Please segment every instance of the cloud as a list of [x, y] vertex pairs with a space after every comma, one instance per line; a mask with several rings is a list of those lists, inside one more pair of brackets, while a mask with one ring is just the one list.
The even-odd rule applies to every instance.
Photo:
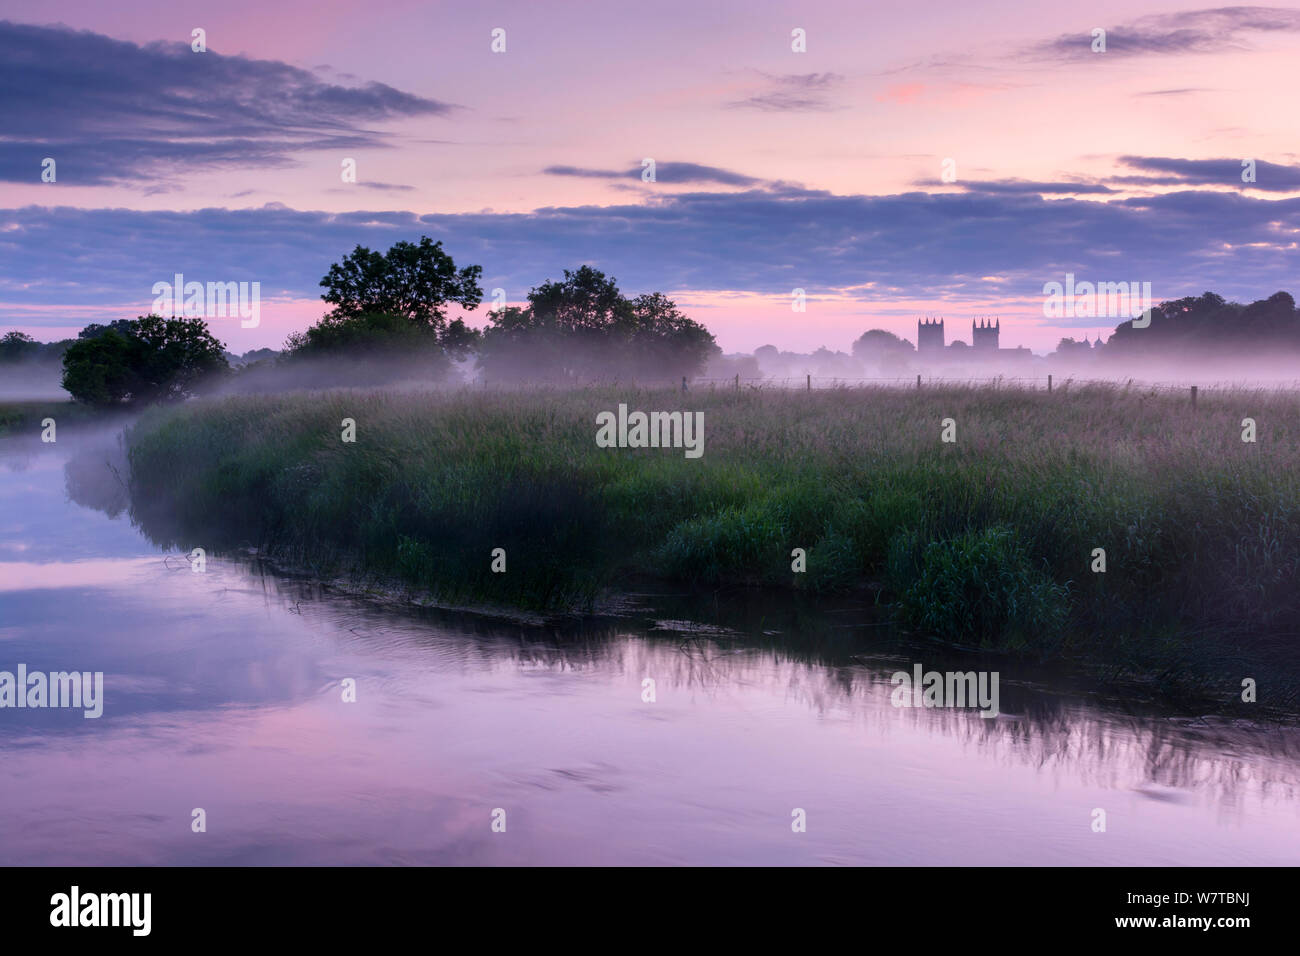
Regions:
[[330, 191], [335, 192], [345, 192], [351, 188], [358, 188], [376, 191], [390, 192], [397, 191], [405, 192], [410, 191], [415, 191], [416, 187], [404, 184], [395, 184], [380, 182], [357, 182], [347, 187], [337, 188]]
[[281, 62], [194, 52], [185, 44], [138, 45], [86, 31], [0, 22], [0, 181], [37, 182], [44, 156], [56, 159], [59, 183], [148, 185], [183, 170], [233, 166], [280, 167], [294, 164], [293, 154], [312, 150], [384, 147], [387, 138], [365, 126], [411, 116], [446, 115], [455, 109], [451, 104], [416, 96], [379, 83], [343, 87]]
[[[543, 208], [529, 213], [416, 214], [411, 212], [359, 211], [339, 214], [291, 209], [278, 204], [243, 210], [151, 211], [33, 207], [0, 211], [0, 302], [10, 303], [12, 311], [0, 310], [0, 324], [12, 323], [19, 306], [135, 302], [147, 309], [152, 284], [180, 272], [199, 281], [261, 281], [263, 296], [316, 297], [320, 276], [358, 243], [378, 249], [425, 234], [443, 241], [458, 263], [482, 263], [485, 288], [503, 287], [512, 299], [568, 268], [589, 262], [615, 276], [626, 291], [735, 290], [786, 296], [797, 286], [816, 294], [841, 291], [878, 302], [988, 296], [987, 276], [1000, 276], [999, 290], [1010, 298], [1040, 295], [1043, 283], [1069, 273], [1093, 281], [1151, 281], [1157, 299], [1212, 290], [1247, 302], [1292, 285], [1300, 269], [1300, 199], [1275, 199], [1223, 191], [1187, 191], [1122, 200], [1053, 199], [1021, 194], [962, 193], [873, 196], [758, 190], [670, 194], [651, 204]], [[46, 312], [50, 326], [70, 324]]]
[[904, 105], [914, 102], [927, 92], [928, 88], [924, 83], [901, 83], [890, 85], [884, 92], [876, 94], [875, 99], [879, 102], [894, 102]]
[[1132, 95], [1140, 97], [1153, 96], [1164, 96], [1183, 95], [1195, 93], [1211, 92], [1212, 91], [1204, 88], [1181, 88], [1177, 89], [1171, 89], [1137, 92]]
[[566, 165], [551, 165], [542, 170], [543, 174], [557, 176], [589, 178], [614, 179], [640, 175], [640, 170], [621, 171], [617, 170], [603, 170], [577, 167]]
[[1103, 55], [1109, 58], [1148, 55], [1178, 55], [1214, 53], [1250, 49], [1249, 37], [1253, 34], [1288, 32], [1300, 32], [1300, 10], [1251, 6], [1238, 6], [1153, 15], [1139, 18], [1130, 24], [1106, 29], [1106, 50], [1104, 54], [1093, 54], [1091, 30], [1062, 35], [1035, 45], [1026, 52], [1032, 55], [1055, 58], [1082, 59]]
[[1064, 195], [1109, 194], [1117, 191], [1104, 185], [1095, 183], [1053, 182], [1043, 182], [1015, 179], [1004, 179], [989, 181], [964, 181], [953, 184], [945, 184], [938, 180], [927, 180], [918, 182], [914, 185], [923, 186], [956, 185], [962, 187], [968, 192], [995, 195]]
[[1125, 156], [1120, 158], [1120, 163], [1144, 171], [1147, 175], [1112, 176], [1107, 182], [1126, 185], [1207, 186], [1246, 187], [1265, 191], [1284, 192], [1300, 191], [1300, 166], [1291, 166], [1256, 160], [1256, 182], [1247, 184], [1242, 182], [1241, 176], [1243, 168], [1241, 159], [1204, 159], [1200, 160], [1154, 157]]
[[830, 93], [844, 81], [841, 75], [830, 72], [819, 73], [775, 75], [763, 73], [767, 89], [745, 98], [727, 103], [725, 107], [735, 109], [753, 109], [769, 112], [791, 112], [824, 111], [838, 108], [831, 100]]
[[[753, 186], [763, 184], [763, 180], [718, 167], [686, 162], [656, 162], [656, 182], [672, 184], [713, 184], [737, 186]], [[634, 166], [626, 170], [593, 169], [563, 165], [551, 165], [542, 170], [545, 175], [617, 180], [629, 178], [640, 179], [643, 171], [639, 162]]]

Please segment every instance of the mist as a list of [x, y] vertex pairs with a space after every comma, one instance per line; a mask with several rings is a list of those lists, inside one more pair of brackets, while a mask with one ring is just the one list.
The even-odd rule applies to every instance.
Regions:
[[61, 367], [56, 364], [0, 364], [0, 401], [37, 401], [66, 400], [71, 397], [61, 386]]

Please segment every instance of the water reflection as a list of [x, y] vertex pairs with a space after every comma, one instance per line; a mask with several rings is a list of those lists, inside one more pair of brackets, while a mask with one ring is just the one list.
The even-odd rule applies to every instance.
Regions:
[[[910, 668], [917, 657], [890, 643], [882, 653], [865, 653], [861, 635], [841, 628], [833, 618], [814, 619], [806, 605], [789, 612], [799, 629], [787, 633], [788, 620], [770, 611], [761, 616], [768, 628], [755, 634], [716, 625], [693, 625], [657, 617], [652, 606], [617, 620], [599, 620], [543, 629], [433, 609], [380, 610], [366, 601], [332, 593], [311, 582], [274, 575], [249, 562], [250, 579], [260, 580], [266, 600], [319, 625], [346, 632], [357, 653], [389, 654], [404, 645], [435, 646], [462, 667], [500, 674], [539, 672], [592, 675], [605, 680], [634, 682], [652, 676], [659, 689], [704, 702], [748, 694], [804, 708], [818, 719], [848, 720], [867, 731], [886, 734], [902, 723], [925, 733], [952, 736], [988, 762], [1014, 760], [1045, 773], [1067, 770], [1084, 781], [1107, 788], [1134, 787], [1149, 799], [1182, 800], [1167, 790], [1196, 790], [1226, 807], [1238, 804], [1241, 790], [1267, 791], [1274, 800], [1295, 800], [1300, 779], [1300, 732], [1294, 728], [1215, 718], [1183, 718], [1131, 713], [1043, 685], [1015, 663], [1001, 662], [1002, 714], [996, 720], [982, 719], [974, 709], [897, 709], [890, 703], [892, 673]], [[931, 652], [925, 667], [972, 669], [970, 659], [945, 659]], [[677, 596], [660, 594], [659, 599], [671, 605]], [[754, 603], [736, 613], [754, 614]]]
[[69, 456], [64, 467], [65, 489], [70, 500], [83, 507], [101, 511], [111, 518], [116, 518], [128, 508], [130, 501], [126, 478], [130, 470], [120, 435], [112, 433], [98, 433], [77, 444], [77, 452]]

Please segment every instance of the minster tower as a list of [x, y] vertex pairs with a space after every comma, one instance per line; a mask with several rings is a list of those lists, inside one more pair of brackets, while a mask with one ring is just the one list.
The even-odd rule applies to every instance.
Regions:
[[972, 347], [979, 350], [997, 351], [999, 347], [1000, 319], [995, 324], [981, 319], [977, 325], [976, 320], [972, 320]]

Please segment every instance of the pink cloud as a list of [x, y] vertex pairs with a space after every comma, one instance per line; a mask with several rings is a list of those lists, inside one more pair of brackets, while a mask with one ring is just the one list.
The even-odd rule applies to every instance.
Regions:
[[875, 99], [879, 102], [893, 102], [903, 105], [911, 104], [932, 89], [923, 83], [901, 83], [891, 85], [882, 93], [876, 94]]

